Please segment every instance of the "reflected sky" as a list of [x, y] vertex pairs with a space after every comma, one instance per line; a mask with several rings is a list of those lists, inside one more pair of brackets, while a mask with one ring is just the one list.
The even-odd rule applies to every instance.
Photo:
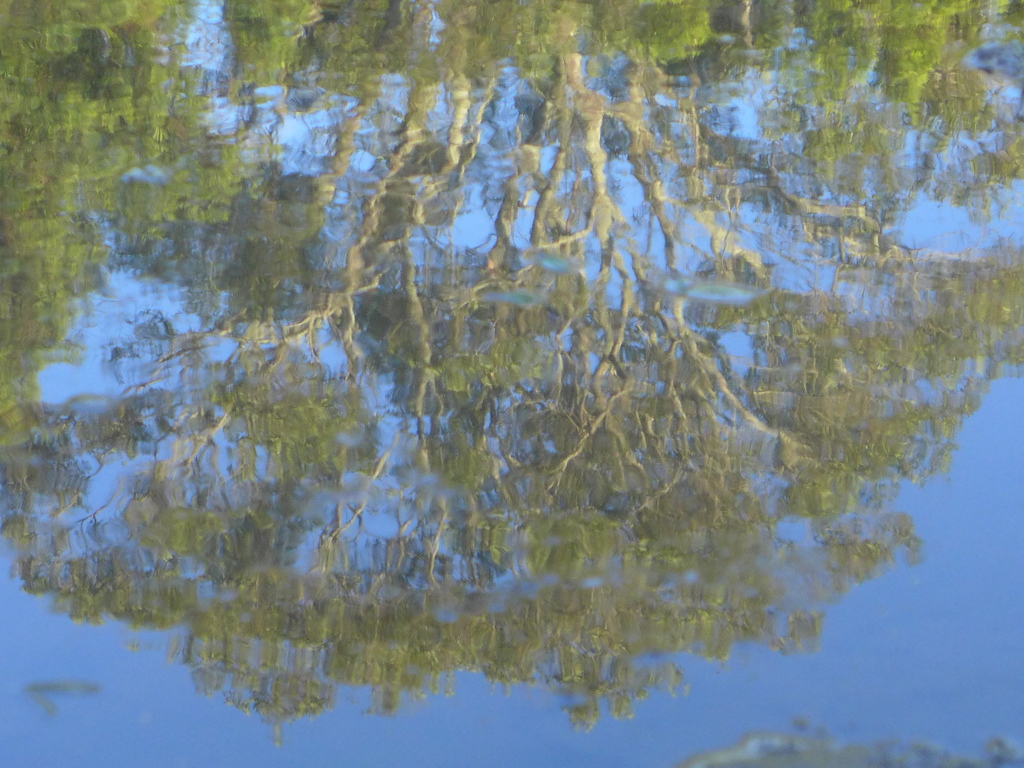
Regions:
[[1024, 369], [1024, 140], [998, 100], [961, 63], [987, 9], [931, 6], [852, 15], [843, 0], [791, 4], [640, 0], [331, 3], [255, 0], [107, 4], [78, 0], [0, 26], [0, 527], [11, 576], [1, 584], [0, 740], [23, 766], [68, 762], [70, 743], [87, 765], [326, 764], [668, 765], [757, 729], [823, 728], [845, 740], [925, 738], [973, 755], [988, 736], [1019, 735], [1021, 558], [1022, 387], [1007, 377]]
[[[920, 487], [904, 485], [894, 506], [911, 514], [925, 543], [921, 565], [900, 567], [856, 587], [828, 611], [818, 652], [782, 655], [754, 646], [740, 646], [724, 665], [686, 656], [687, 692], [674, 696], [657, 692], [638, 704], [632, 720], [601, 719], [590, 732], [575, 731], [558, 708], [566, 701], [546, 689], [517, 685], [506, 691], [469, 672], [454, 675], [454, 696], [434, 695], [405, 705], [392, 717], [367, 716], [368, 694], [363, 689], [339, 689], [335, 708], [316, 718], [285, 724], [277, 747], [271, 727], [224, 704], [221, 694], [198, 696], [185, 667], [165, 661], [166, 635], [133, 631], [123, 625], [81, 626], [48, 611], [48, 599], [26, 596], [11, 579], [0, 580], [0, 653], [7, 661], [0, 669], [0, 741], [9, 764], [30, 767], [52, 765], [67, 760], [68, 738], [74, 741], [75, 764], [87, 768], [115, 763], [177, 768], [208, 766], [338, 766], [475, 766], [669, 766], [696, 752], [723, 747], [752, 730], [791, 730], [796, 719], [848, 741], [924, 739], [960, 753], [979, 754], [985, 741], [996, 735], [1022, 740], [1019, 692], [1024, 689], [1024, 658], [1020, 653], [1020, 605], [1024, 603], [1024, 525], [1021, 518], [1024, 478], [1018, 467], [1024, 448], [1024, 381], [995, 381], [980, 410], [965, 423], [949, 476]], [[102, 691], [89, 697], [57, 697], [58, 713], [48, 716], [22, 689], [31, 682], [70, 678], [102, 684]]]

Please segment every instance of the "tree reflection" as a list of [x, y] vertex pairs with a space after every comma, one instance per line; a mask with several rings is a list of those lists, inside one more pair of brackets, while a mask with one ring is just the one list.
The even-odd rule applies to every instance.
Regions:
[[[19, 278], [0, 285], [10, 308], [2, 322], [15, 372], [3, 380], [2, 531], [18, 547], [17, 572], [29, 591], [53, 595], [76, 621], [114, 617], [141, 627], [175, 628], [173, 655], [194, 670], [196, 686], [277, 723], [330, 708], [336, 685], [371, 686], [375, 711], [393, 712], [402, 698], [448, 687], [456, 670], [476, 670], [501, 683], [538, 682], [568, 694], [574, 721], [593, 723], [603, 703], [620, 716], [652, 688], [680, 686], [683, 669], [660, 655], [683, 651], [724, 660], [738, 642], [790, 651], [814, 649], [827, 603], [920, 547], [911, 521], [888, 505], [899, 481], [920, 481], [945, 468], [956, 432], [993, 377], [1022, 360], [1024, 276], [1018, 243], [1006, 239], [952, 254], [901, 243], [903, 219], [921, 200], [991, 211], [998, 179], [1016, 179], [1021, 149], [971, 78], [954, 78], [957, 20], [982, 14], [974, 2], [916, 9], [916, 26], [894, 12], [861, 30], [866, 15], [756, 3], [279, 3], [231, 2], [192, 39], [174, 6], [141, 5], [103, 27], [42, 15], [0, 33], [20, 41], [61, 31], [66, 51], [1, 45], [5, 67], [45, 74], [45, 93], [71, 92], [83, 107], [51, 115], [30, 141], [17, 142], [29, 94], [24, 82], [7, 91], [2, 126], [23, 157], [4, 156], [6, 211], [35, 204], [40, 221], [71, 217], [42, 234], [6, 213], [5, 258]], [[111, 271], [162, 287], [155, 306], [125, 322], [104, 322], [102, 350], [118, 395], [42, 403], [30, 383], [72, 323], [75, 298], [96, 285], [79, 277], [103, 258]], [[694, 300], [669, 287], [683, 275], [757, 288], [758, 298], [736, 305]], [[155, 160], [170, 170], [162, 185], [121, 182], [126, 168]], [[34, 259], [56, 241], [67, 242], [72, 278]], [[840, 50], [820, 43], [834, 23], [856, 43]], [[93, 147], [105, 142], [122, 165], [105, 164]], [[69, 131], [89, 139], [78, 152], [64, 146]], [[158, 41], [183, 34], [185, 52]]]

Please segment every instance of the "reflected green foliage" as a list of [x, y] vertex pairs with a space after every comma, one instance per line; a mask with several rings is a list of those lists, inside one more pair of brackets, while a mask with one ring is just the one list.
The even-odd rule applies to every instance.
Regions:
[[[392, 713], [404, 698], [450, 690], [456, 671], [475, 670], [502, 684], [538, 683], [564, 694], [572, 721], [586, 727], [605, 710], [622, 717], [651, 690], [684, 685], [683, 652], [721, 661], [746, 642], [790, 653], [815, 649], [829, 603], [901, 559], [914, 563], [921, 547], [911, 520], [890, 507], [899, 482], [921, 482], [945, 470], [958, 430], [994, 378], [1024, 364], [1024, 258], [1009, 235], [950, 251], [918, 246], [907, 222], [923, 202], [976, 223], [1011, 203], [1000, 187], [1019, 178], [1024, 147], [978, 79], [956, 68], [988, 4], [960, 3], [548, 2], [228, 0], [225, 4], [121, 3], [96, 16], [91, 2], [11, 5], [0, 31], [0, 334], [0, 517], [26, 590], [50, 596], [74, 620], [169, 629], [172, 657], [191, 668], [197, 687], [278, 724], [329, 709], [338, 686], [369, 686], [375, 712]], [[50, 363], [81, 362], [90, 373], [57, 381]]]

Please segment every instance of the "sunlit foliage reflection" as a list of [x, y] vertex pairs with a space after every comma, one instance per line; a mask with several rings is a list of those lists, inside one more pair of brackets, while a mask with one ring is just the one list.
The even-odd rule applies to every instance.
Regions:
[[[603, 702], [619, 717], [652, 688], [682, 685], [681, 651], [724, 660], [738, 642], [791, 651], [815, 649], [827, 604], [902, 557], [913, 563], [920, 548], [911, 520], [889, 506], [898, 483], [943, 471], [957, 430], [993, 377], [1022, 363], [1024, 267], [1013, 236], [950, 252], [903, 242], [905, 217], [919, 203], [997, 213], [1021, 168], [1022, 146], [1004, 107], [958, 66], [968, 42], [958, 37], [988, 11], [982, 3], [817, 4], [665, 2], [229, 2], [218, 4], [52, 2], [6, 8], [0, 31], [0, 237], [3, 355], [0, 389], [2, 524], [26, 590], [50, 595], [73, 619], [172, 629], [171, 655], [192, 668], [197, 686], [278, 723], [330, 707], [337, 685], [370, 686], [377, 712], [451, 685], [455, 671], [476, 670], [501, 683], [538, 682], [565, 693], [575, 722], [593, 723]], [[59, 360], [103, 368], [44, 402], [38, 380]]]

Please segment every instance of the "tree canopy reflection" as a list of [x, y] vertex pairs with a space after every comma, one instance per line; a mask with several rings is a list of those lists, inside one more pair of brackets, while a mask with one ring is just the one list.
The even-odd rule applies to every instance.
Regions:
[[[618, 716], [653, 688], [683, 684], [678, 651], [724, 660], [738, 642], [791, 651], [814, 649], [827, 603], [920, 547], [911, 521], [889, 505], [897, 484], [943, 471], [957, 430], [992, 378], [1021, 364], [1024, 290], [1020, 244], [1010, 235], [951, 253], [906, 243], [905, 218], [924, 204], [997, 216], [1020, 172], [1022, 148], [1007, 111], [957, 64], [989, 5], [973, 2], [849, 7], [847, 3], [563, 2], [228, 2], [191, 11], [175, 3], [123, 2], [101, 19], [91, 3], [38, 3], [0, 28], [0, 154], [4, 367], [0, 377], [2, 518], [26, 590], [52, 595], [75, 620], [115, 619], [172, 632], [172, 655], [193, 669], [197, 686], [278, 723], [331, 707], [336, 685], [370, 686], [377, 712], [451, 684], [454, 671], [476, 670], [501, 683], [538, 682], [565, 693], [575, 722], [593, 723], [603, 701]], [[36, 381], [49, 363], [103, 354], [106, 395], [66, 383], [59, 402], [43, 402]], [[700, 301], [670, 287], [682, 278], [749, 287], [749, 302]], [[120, 284], [153, 292], [153, 307], [125, 319], [102, 296]]]

